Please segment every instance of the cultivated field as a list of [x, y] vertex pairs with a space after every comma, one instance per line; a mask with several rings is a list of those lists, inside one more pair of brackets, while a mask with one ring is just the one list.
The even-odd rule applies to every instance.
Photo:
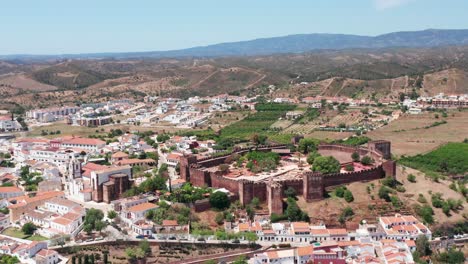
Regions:
[[[439, 118], [435, 118], [435, 113], [426, 113], [419, 115], [405, 115], [390, 123], [389, 125], [368, 133], [367, 136], [375, 140], [380, 139], [390, 140], [392, 143], [392, 153], [399, 156], [404, 155], [413, 155], [430, 151], [447, 142], [460, 142], [468, 137], [468, 111], [460, 112], [456, 110], [448, 112], [448, 118], [443, 118], [439, 112]], [[446, 124], [426, 128], [424, 127], [433, 125], [436, 122], [440, 122], [446, 120]]]

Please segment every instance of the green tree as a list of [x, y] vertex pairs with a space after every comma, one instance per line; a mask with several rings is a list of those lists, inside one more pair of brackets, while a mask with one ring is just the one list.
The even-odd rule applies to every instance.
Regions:
[[219, 225], [221, 225], [224, 221], [224, 212], [220, 212], [216, 214], [215, 218], [215, 222]]
[[0, 254], [0, 263], [5, 264], [13, 264], [20, 263], [19, 259], [15, 256], [5, 255], [7, 254], [3, 255]]
[[437, 259], [440, 263], [444, 263], [459, 264], [466, 263], [465, 260], [465, 258], [463, 252], [455, 249], [454, 248], [450, 248], [447, 252], [440, 253], [437, 257]]
[[355, 162], [359, 162], [360, 158], [360, 157], [359, 153], [355, 152], [354, 151], [351, 155], [352, 160]]
[[117, 213], [113, 210], [110, 210], [107, 215], [107, 216], [109, 219], [113, 219], [117, 217]]
[[24, 224], [21, 229], [22, 232], [27, 235], [32, 235], [37, 230], [37, 226], [31, 222], [27, 222], [29, 223]]
[[250, 220], [253, 221], [255, 215], [255, 211], [253, 207], [251, 205], [247, 205], [249, 206], [246, 206], [246, 212]]
[[378, 194], [379, 198], [383, 199], [388, 202], [392, 201], [391, 200], [390, 195], [390, 193], [392, 193], [391, 189], [389, 189], [389, 188], [385, 186], [381, 186], [378, 192]]
[[152, 251], [151, 248], [150, 243], [146, 239], [144, 240], [139, 243], [139, 248], [145, 253], [145, 257], [146, 256], [150, 255]]
[[166, 134], [159, 134], [156, 139], [157, 139], [157, 141], [161, 143], [166, 142], [169, 138], [170, 140], [170, 136]]
[[424, 235], [419, 235], [416, 240], [416, 250], [419, 254], [421, 256], [427, 256], [431, 255], [432, 252], [431, 251], [428, 238]]
[[370, 165], [375, 162], [374, 161], [371, 157], [368, 156], [364, 156], [363, 158], [362, 156], [361, 163], [364, 165]]
[[87, 210], [85, 217], [84, 224], [84, 228], [85, 232], [90, 233], [94, 230], [99, 231], [101, 231], [106, 225], [102, 220], [104, 216], [104, 214], [101, 210], [93, 208], [91, 208]]
[[233, 264], [246, 264], [248, 263], [245, 256], [241, 255], [243, 256], [239, 256], [236, 260], [231, 263]]
[[345, 190], [344, 195], [344, 197], [345, 201], [349, 203], [354, 201], [354, 198], [352, 192], [348, 190]]
[[354, 215], [354, 212], [351, 207], [348, 206], [343, 209], [338, 219], [338, 221], [342, 224], [343, 224]]
[[229, 207], [230, 201], [228, 196], [226, 193], [218, 191], [219, 192], [215, 192], [210, 195], [209, 201], [212, 207], [219, 209], [224, 209]]
[[319, 143], [319, 141], [318, 139], [308, 138], [304, 138], [299, 141], [298, 148], [299, 151], [305, 154], [316, 150]]
[[249, 243], [253, 243], [258, 240], [258, 237], [256, 233], [252, 232], [246, 232], [245, 231], [244, 236], [247, 241], [249, 241]]
[[292, 197], [292, 198], [296, 197], [296, 193], [297, 194], [295, 189], [293, 187], [289, 186], [284, 192], [285, 196], [288, 197]]
[[251, 201], [252, 206], [255, 208], [259, 208], [260, 202], [259, 198], [258, 197], [254, 197]]
[[311, 165], [312, 165], [315, 159], [316, 158], [320, 156], [322, 156], [316, 151], [312, 151], [308, 154], [307, 159], [307, 163]]
[[256, 145], [264, 145], [266, 143], [267, 137], [266, 135], [258, 134], [259, 133], [254, 133], [253, 135], [252, 133], [250, 140], [251, 138], [252, 143]]
[[327, 157], [320, 156], [315, 159], [312, 168], [313, 171], [318, 172], [325, 174], [336, 173], [340, 172], [340, 164], [338, 160], [331, 156], [325, 156]]
[[348, 164], [345, 166], [345, 170], [349, 172], [351, 172], [355, 170], [354, 166], [352, 164]]
[[416, 175], [410, 174], [407, 176], [407, 180], [410, 182], [415, 183], [416, 181], [416, 177], [414, 176]]
[[335, 191], [335, 195], [338, 197], [343, 198], [344, 196], [345, 190], [346, 192], [346, 187], [344, 186], [340, 186], [336, 188]]
[[285, 214], [289, 221], [309, 221], [309, 219], [308, 215], [301, 210], [297, 204], [297, 203], [294, 198], [290, 197], [288, 197], [287, 200], [287, 207], [285, 211]]

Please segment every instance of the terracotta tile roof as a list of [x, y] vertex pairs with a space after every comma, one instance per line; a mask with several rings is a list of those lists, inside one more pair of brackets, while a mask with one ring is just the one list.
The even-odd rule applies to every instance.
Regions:
[[69, 212], [69, 213], [64, 214], [62, 217], [66, 219], [74, 221], [75, 220], [81, 217], [82, 216], [76, 213]]
[[23, 196], [12, 198], [8, 201], [17, 201], [17, 204], [13, 204], [7, 207], [10, 208], [18, 208], [26, 205], [33, 202], [47, 200], [51, 199], [55, 197], [63, 196], [65, 194], [61, 191], [52, 191], [48, 192], [38, 193], [35, 197]]
[[162, 222], [162, 226], [178, 226], [178, 224], [177, 220], [163, 220]]
[[310, 232], [311, 234], [316, 235], [329, 235], [329, 233], [328, 229], [311, 229]]
[[8, 193], [23, 192], [23, 190], [17, 187], [11, 186], [12, 187], [8, 186], [9, 187], [0, 187], [0, 193]]
[[156, 162], [152, 159], [124, 159], [117, 162], [116, 163], [123, 166], [123, 165], [127, 165], [143, 163], [154, 163]]
[[415, 247], [416, 245], [415, 241], [413, 240], [405, 240], [405, 243], [410, 247]]
[[171, 180], [171, 185], [174, 185], [186, 183], [186, 180], [182, 179], [174, 179], [176, 180]]
[[72, 220], [61, 217], [58, 217], [51, 221], [60, 225], [61, 225], [65, 226], [71, 224], [73, 221]]
[[267, 251], [266, 254], [269, 259], [277, 259], [279, 258], [278, 255], [277, 251]]
[[36, 254], [38, 255], [45, 258], [46, 257], [51, 256], [59, 253], [56, 252], [56, 251], [48, 249], [42, 249]]
[[108, 166], [100, 165], [95, 163], [89, 162], [85, 164], [82, 169], [85, 170], [101, 170], [107, 168], [108, 168]]
[[128, 211], [133, 212], [139, 212], [148, 210], [155, 209], [159, 206], [156, 205], [151, 203], [141, 203], [143, 204], [136, 205], [129, 208], [128, 207]]
[[166, 159], [171, 160], [179, 160], [182, 156], [183, 155], [171, 153], [167, 155]]
[[299, 247], [297, 248], [297, 252], [298, 256], [303, 256], [312, 255], [314, 249], [312, 245], [304, 247]]
[[76, 137], [78, 138], [67, 139], [69, 140], [65, 140], [61, 143], [65, 144], [69, 144], [84, 145], [104, 145], [107, 143], [99, 139], [87, 138], [82, 138]]
[[48, 143], [49, 141], [45, 139], [41, 138], [21, 138], [16, 141], [18, 143]]
[[239, 231], [248, 231], [249, 229], [249, 224], [247, 223], [239, 223], [238, 225]]
[[331, 235], [346, 235], [348, 234], [346, 230], [347, 229], [329, 229], [330, 236]]
[[293, 231], [296, 232], [310, 232], [310, 228], [308, 223], [302, 222], [293, 222], [291, 225]]
[[110, 157], [115, 158], [127, 158], [129, 155], [127, 153], [120, 151], [118, 152], [117, 152], [111, 155], [113, 156]]
[[80, 205], [77, 203], [64, 198], [59, 197], [55, 197], [49, 201], [47, 201], [47, 203], [56, 204], [67, 207], [70, 209], [73, 209], [71, 208], [76, 207]]

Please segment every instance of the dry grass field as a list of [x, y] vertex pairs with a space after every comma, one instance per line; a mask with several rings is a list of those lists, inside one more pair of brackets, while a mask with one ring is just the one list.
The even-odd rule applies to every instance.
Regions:
[[[422, 194], [428, 202], [428, 204], [431, 204], [431, 193], [442, 193], [445, 200], [450, 198], [456, 200], [460, 199], [464, 201], [464, 197], [459, 193], [449, 188], [451, 181], [445, 180], [439, 180], [439, 182], [435, 182], [430, 179], [425, 177], [424, 173], [418, 171], [407, 167], [398, 166], [397, 171], [397, 180], [402, 183], [406, 190], [406, 193], [399, 193], [399, 197], [405, 204], [410, 205], [417, 204], [424, 205], [417, 201], [419, 194]], [[439, 223], [456, 222], [464, 219], [463, 215], [468, 215], [468, 208], [466, 202], [464, 204], [464, 208], [457, 213], [452, 212], [450, 217], [447, 217], [440, 208], [433, 208], [434, 212], [434, 218]], [[412, 183], [407, 180], [407, 174], [412, 174], [416, 176], [416, 182]]]
[[[398, 156], [405, 155], [413, 155], [430, 151], [447, 142], [459, 142], [468, 137], [468, 111], [461, 111], [455, 110], [448, 112], [448, 118], [443, 118], [439, 112], [439, 118], [435, 118], [435, 113], [426, 113], [419, 115], [405, 115], [386, 126], [374, 131], [367, 133], [367, 136], [375, 140], [380, 139], [390, 140], [392, 143], [392, 153]], [[439, 122], [446, 119], [447, 123], [425, 129], [425, 126], [430, 126], [436, 122]]]
[[[330, 226], [341, 226], [337, 219], [344, 208], [348, 206], [352, 208], [355, 214], [350, 223], [355, 223], [365, 219], [371, 223], [376, 222], [376, 215], [389, 215], [399, 211], [394, 209], [391, 203], [386, 203], [378, 198], [378, 191], [381, 185], [380, 180], [366, 182], [356, 182], [345, 186], [353, 193], [354, 198], [354, 202], [348, 203], [342, 198], [335, 197], [331, 189], [329, 193], [330, 197], [323, 200], [310, 203], [306, 203], [302, 197], [299, 196], [298, 205], [309, 214], [312, 223], [317, 224], [324, 223]], [[397, 176], [397, 180], [402, 183], [406, 190], [405, 192], [395, 192], [398, 197], [403, 203], [402, 211], [411, 213], [417, 216], [413, 209], [413, 205], [417, 204], [424, 205], [417, 201], [419, 193], [423, 194], [427, 201], [427, 204], [431, 205], [431, 192], [435, 193], [439, 192], [443, 194], [443, 199], [464, 199], [462, 195], [449, 188], [450, 181], [442, 180], [437, 183], [425, 177], [423, 173], [409, 168], [403, 168], [398, 165]], [[433, 208], [434, 212], [435, 225], [441, 223], [456, 222], [464, 219], [464, 215], [468, 215], [468, 208], [465, 203], [464, 208], [456, 213], [452, 211], [450, 216], [445, 215], [440, 208]], [[412, 183], [407, 180], [407, 175], [411, 173], [416, 176], [416, 183]], [[368, 207], [375, 204], [375, 208]], [[366, 190], [370, 187], [370, 193]]]
[[[101, 129], [104, 129], [104, 132], [108, 132], [112, 129], [120, 129], [125, 132], [128, 131], [138, 131], [142, 132], [146, 131], [163, 132], [173, 132], [182, 131], [186, 129], [175, 128], [174, 126], [155, 126], [149, 127], [121, 124], [107, 125], [99, 127], [94, 127], [72, 126], [68, 125], [63, 122], [54, 122], [56, 123], [51, 123], [44, 126], [39, 126], [31, 127], [25, 136], [32, 137], [36, 137], [41, 136], [42, 130], [49, 131], [60, 131], [61, 133], [57, 135], [48, 135], [44, 137], [49, 138], [53, 138], [63, 136], [79, 136], [84, 137], [101, 133]], [[95, 131], [99, 130], [98, 133]]]

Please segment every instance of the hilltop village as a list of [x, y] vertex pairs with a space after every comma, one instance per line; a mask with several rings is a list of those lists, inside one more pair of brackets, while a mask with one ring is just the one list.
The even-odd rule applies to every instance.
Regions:
[[[97, 103], [29, 110], [23, 114], [4, 112], [0, 117], [0, 194], [0, 254], [10, 255], [25, 263], [118, 263], [122, 260], [154, 259], [155, 263], [177, 262], [183, 255], [165, 256], [158, 259], [148, 243], [168, 243], [240, 248], [230, 255], [218, 256], [216, 260], [234, 259], [242, 255], [249, 256], [249, 263], [415, 263], [426, 255], [420, 250], [439, 250], [466, 243], [466, 226], [451, 231], [450, 237], [440, 230], [434, 237], [435, 216], [445, 212], [446, 217], [466, 218], [466, 171], [450, 170], [449, 159], [442, 174], [451, 179], [454, 188], [450, 187], [458, 198], [445, 199], [434, 190], [415, 198], [405, 191], [417, 182], [429, 181], [427, 176], [409, 174], [413, 164], [409, 157], [394, 153], [394, 141], [372, 133], [413, 115], [430, 115], [433, 120], [423, 130], [448, 124], [446, 119], [463, 114], [468, 105], [468, 95], [443, 95], [415, 98], [403, 97], [398, 100], [358, 100], [342, 97], [266, 98], [222, 94], [214, 97], [166, 98], [147, 96], [141, 103], [126, 99]], [[101, 244], [110, 247], [103, 251], [77, 252], [70, 249], [78, 247], [86, 248]], [[111, 247], [123, 241], [135, 245], [119, 255]], [[417, 199], [421, 205], [410, 207], [404, 199]], [[199, 252], [197, 264], [209, 260]], [[425, 195], [430, 195], [435, 212], [426, 200]], [[431, 174], [435, 182], [448, 180]], [[319, 133], [326, 133], [325, 137], [314, 137]], [[397, 167], [397, 158], [403, 162]]]

